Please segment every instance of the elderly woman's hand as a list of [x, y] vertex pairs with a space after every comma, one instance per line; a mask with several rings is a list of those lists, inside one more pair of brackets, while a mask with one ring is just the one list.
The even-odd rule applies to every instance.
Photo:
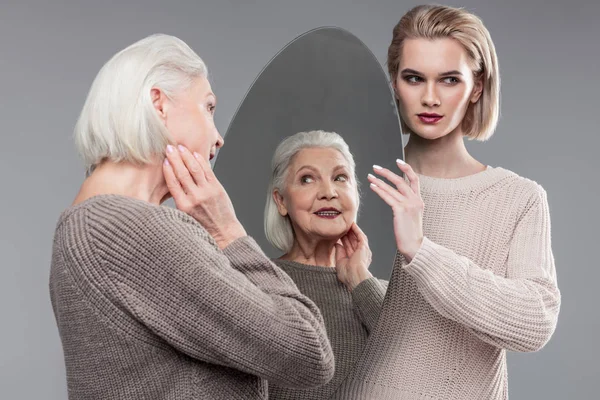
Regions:
[[351, 292], [358, 284], [372, 276], [368, 269], [372, 260], [372, 254], [368, 244], [368, 238], [355, 222], [353, 223], [349, 231], [340, 240], [341, 243], [336, 244], [335, 248], [336, 252], [336, 269], [338, 280], [344, 284]]
[[392, 208], [394, 230], [398, 251], [410, 262], [420, 248], [423, 240], [423, 219], [424, 203], [421, 197], [418, 177], [411, 167], [402, 160], [397, 160], [398, 167], [408, 177], [408, 182], [388, 169], [373, 165], [374, 172], [385, 178], [393, 184], [395, 188], [370, 173], [368, 178], [371, 183], [371, 188], [385, 202]]
[[228, 195], [214, 174], [208, 161], [196, 153], [192, 153], [180, 144], [177, 149], [172, 146], [167, 146], [167, 157], [163, 165], [163, 171], [167, 186], [175, 202], [177, 208], [193, 217], [211, 234], [221, 249], [225, 248], [231, 242], [246, 235], [245, 230], [236, 217], [233, 206]]

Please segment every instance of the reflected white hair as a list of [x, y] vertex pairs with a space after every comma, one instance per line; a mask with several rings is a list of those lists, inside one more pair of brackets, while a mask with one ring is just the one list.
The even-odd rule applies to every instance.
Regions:
[[156, 34], [147, 37], [118, 52], [101, 68], [92, 85], [74, 130], [74, 136], [77, 149], [84, 162], [88, 175], [103, 160], [126, 161], [142, 164], [150, 163], [155, 155], [163, 155], [165, 147], [171, 142], [169, 133], [153, 106], [151, 98], [151, 88], [158, 88], [169, 98], [190, 86], [197, 77], [207, 77], [207, 69], [201, 58], [184, 42], [176, 37], [163, 34]]
[[308, 148], [331, 148], [339, 151], [348, 163], [349, 169], [357, 191], [357, 210], [360, 199], [360, 194], [355, 171], [355, 162], [348, 145], [338, 133], [319, 130], [304, 132], [299, 132], [287, 138], [280, 143], [275, 151], [272, 161], [272, 172], [267, 194], [264, 216], [264, 227], [266, 238], [272, 245], [285, 253], [290, 251], [294, 242], [294, 232], [289, 216], [282, 216], [279, 212], [273, 196], [275, 189], [284, 194], [286, 187], [288, 169], [294, 157], [300, 150]]

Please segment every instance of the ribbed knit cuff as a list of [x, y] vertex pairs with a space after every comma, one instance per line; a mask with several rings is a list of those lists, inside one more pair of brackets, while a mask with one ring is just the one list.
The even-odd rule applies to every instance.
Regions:
[[428, 286], [432, 285], [436, 277], [440, 275], [440, 270], [443, 258], [439, 251], [446, 249], [433, 242], [426, 237], [423, 237], [423, 241], [421, 246], [411, 261], [403, 267], [408, 273], [416, 279], [419, 285]]
[[248, 264], [249, 259], [253, 261], [262, 257], [267, 258], [253, 238], [250, 236], [243, 236], [233, 241], [223, 249], [223, 253], [230, 261], [232, 265], [236, 266]]
[[386, 290], [377, 277], [371, 277], [371, 278], [364, 280], [351, 291], [352, 300], [357, 311], [360, 319], [370, 332], [375, 328], [383, 302]]

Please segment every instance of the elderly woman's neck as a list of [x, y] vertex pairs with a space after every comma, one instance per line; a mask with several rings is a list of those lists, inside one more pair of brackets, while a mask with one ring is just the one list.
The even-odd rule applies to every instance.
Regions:
[[335, 247], [336, 241], [328, 240], [317, 240], [311, 241], [295, 240], [291, 250], [279, 259], [297, 262], [303, 264], [330, 267], [335, 267]]
[[127, 162], [116, 163], [107, 161], [100, 164], [96, 167], [92, 173], [84, 182], [74, 202], [76, 204], [96, 195], [109, 194], [116, 194], [134, 198], [152, 203], [158, 205], [168, 198], [169, 194], [163, 174], [162, 169], [162, 164], [159, 162], [143, 165], [138, 165]]

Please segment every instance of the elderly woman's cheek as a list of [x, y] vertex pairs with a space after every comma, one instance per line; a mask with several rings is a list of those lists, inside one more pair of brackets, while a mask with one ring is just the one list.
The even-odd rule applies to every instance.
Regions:
[[357, 212], [358, 195], [356, 189], [357, 188], [352, 187], [347, 189], [344, 194], [344, 199], [346, 203], [344, 208], [347, 210], [345, 219], [349, 227], [356, 220]]

